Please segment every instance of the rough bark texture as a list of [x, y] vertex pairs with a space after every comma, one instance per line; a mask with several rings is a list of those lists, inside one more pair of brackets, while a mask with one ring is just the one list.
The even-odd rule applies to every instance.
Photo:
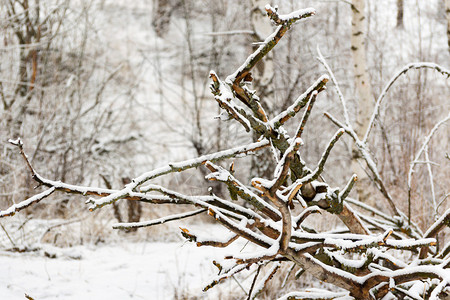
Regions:
[[[367, 130], [370, 120], [373, 104], [373, 100], [372, 89], [369, 75], [367, 71], [366, 61], [365, 40], [365, 0], [353, 0], [352, 5], [352, 27], [351, 44], [352, 56], [354, 67], [355, 88], [357, 99], [357, 107], [356, 132], [360, 137], [364, 135]], [[369, 198], [367, 188], [369, 180], [365, 172], [358, 161], [359, 155], [359, 151], [357, 149], [353, 149], [352, 160], [352, 171], [358, 176], [359, 182], [356, 187], [360, 201], [365, 201]]]
[[[274, 75], [273, 53], [269, 52], [265, 57], [265, 59], [260, 61], [253, 70], [254, 75], [253, 86], [259, 93], [262, 103], [266, 102], [268, 97], [273, 91], [271, 85]], [[252, 36], [253, 42], [257, 43], [262, 41], [274, 31], [266, 12], [264, 8], [267, 2], [263, 0], [252, 0], [251, 22], [252, 28], [254, 32]], [[274, 166], [273, 164], [267, 163], [262, 164], [261, 161], [270, 162], [272, 153], [268, 150], [259, 152], [254, 156], [252, 157], [251, 172], [251, 177], [260, 176], [268, 178], [272, 175]], [[260, 137], [256, 132], [252, 137], [255, 141]], [[254, 51], [258, 46], [256, 43], [253, 50]]]
[[361, 234], [370, 234], [362, 225], [358, 220], [354, 214], [349, 208], [347, 204], [343, 204], [343, 209], [342, 211], [338, 216], [345, 225], [349, 228], [351, 232]]

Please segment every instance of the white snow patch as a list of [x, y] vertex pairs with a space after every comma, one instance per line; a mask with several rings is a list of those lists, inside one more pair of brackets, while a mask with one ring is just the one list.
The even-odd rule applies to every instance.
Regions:
[[201, 292], [204, 285], [218, 272], [211, 262], [215, 259], [222, 259], [224, 252], [229, 250], [206, 247], [197, 248], [193, 243], [153, 243], [134, 243], [91, 247], [87, 246], [74, 247], [73, 251], [81, 253], [81, 259], [77, 260], [62, 258], [51, 259], [34, 254], [0, 252], [0, 264], [2, 268], [0, 275], [0, 294], [2, 299], [23, 300], [25, 293], [36, 299], [154, 299], [172, 299], [182, 296], [196, 295], [201, 299], [217, 299], [217, 293], [232, 293], [236, 290], [236, 286], [231, 280], [205, 293]]

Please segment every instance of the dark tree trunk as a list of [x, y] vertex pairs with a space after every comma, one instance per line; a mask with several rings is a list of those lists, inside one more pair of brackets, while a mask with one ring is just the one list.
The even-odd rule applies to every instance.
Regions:
[[403, 28], [404, 26], [403, 20], [404, 12], [404, 0], [397, 0], [397, 28]]

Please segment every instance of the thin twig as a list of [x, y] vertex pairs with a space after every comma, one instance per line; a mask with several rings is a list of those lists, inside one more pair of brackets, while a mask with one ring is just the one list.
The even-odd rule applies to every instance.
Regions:
[[402, 75], [407, 73], [410, 69], [416, 69], [427, 68], [434, 69], [440, 73], [445, 76], [450, 77], [450, 71], [439, 65], [434, 63], [424, 62], [420, 62], [416, 63], [412, 63], [405, 66], [392, 77], [381, 93], [376, 102], [373, 114], [372, 115], [366, 132], [362, 141], [364, 143], [368, 142], [367, 141], [375, 120], [379, 113], [381, 103], [388, 91], [393, 85], [398, 78]]
[[201, 209], [197, 210], [184, 213], [179, 214], [175, 214], [165, 217], [153, 220], [141, 222], [125, 223], [121, 223], [113, 224], [112, 227], [114, 229], [126, 229], [137, 228], [148, 227], [156, 225], [158, 225], [170, 222], [176, 220], [178, 220], [194, 216], [198, 214], [202, 213], [206, 211], [206, 209]]
[[262, 266], [263, 265], [259, 264], [255, 275], [252, 282], [250, 289], [248, 293], [248, 297], [247, 300], [251, 300], [252, 296], [252, 294], [254, 287], [256, 283], [256, 281], [262, 267]]

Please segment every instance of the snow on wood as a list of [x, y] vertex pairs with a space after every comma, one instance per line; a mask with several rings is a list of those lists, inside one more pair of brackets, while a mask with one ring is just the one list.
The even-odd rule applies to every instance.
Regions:
[[429, 227], [427, 231], [424, 233], [424, 237], [434, 237], [443, 226], [450, 226], [450, 208], [443, 213], [439, 219], [435, 221], [433, 225]]
[[321, 299], [321, 300], [325, 299], [348, 300], [353, 300], [354, 298], [348, 295], [348, 292], [333, 292], [325, 290], [312, 288], [299, 292], [291, 292], [277, 299], [278, 300], [301, 299]]
[[193, 216], [201, 213], [206, 211], [206, 209], [201, 209], [194, 211], [185, 213], [177, 214], [172, 215], [153, 220], [149, 221], [140, 222], [126, 223], [120, 223], [114, 224], [111, 226], [115, 229], [125, 229], [136, 228], [147, 227], [155, 225], [163, 224], [169, 221], [177, 220]]
[[269, 280], [271, 280], [274, 275], [278, 270], [281, 266], [281, 263], [277, 262], [275, 262], [270, 269], [270, 270], [267, 271], [267, 273], [254, 288], [252, 293], [249, 295], [249, 299], [256, 299], [256, 298], [263, 290], [266, 286]]
[[280, 212], [262, 198], [256, 194], [247, 187], [238, 181], [230, 172], [219, 166], [215, 165], [208, 161], [205, 165], [209, 168], [215, 172], [206, 176], [207, 179], [213, 179], [224, 182], [232, 186], [241, 192], [240, 197], [249, 201], [253, 205], [259, 209], [266, 209], [272, 213], [277, 216], [281, 216]]
[[147, 172], [132, 180], [130, 184], [126, 185], [125, 188], [106, 197], [99, 199], [93, 199], [89, 200], [90, 205], [89, 209], [93, 210], [116, 201], [121, 198], [128, 196], [130, 192], [138, 186], [154, 178], [177, 171], [178, 172], [192, 168], [198, 167], [208, 161], [212, 162], [236, 156], [237, 154], [246, 153], [253, 151], [257, 148], [264, 147], [269, 144], [267, 140], [263, 140], [249, 145], [234, 148], [207, 155], [204, 155], [197, 158], [180, 162], [172, 163], [167, 164], [167, 165], [149, 172]]
[[0, 217], [11, 216], [15, 214], [17, 212], [25, 208], [42, 200], [50, 195], [54, 192], [56, 188], [54, 187], [53, 187], [48, 189], [41, 193], [35, 195], [25, 200], [11, 206], [7, 209], [2, 211], [0, 211]]
[[247, 57], [246, 61], [233, 73], [227, 77], [225, 81], [227, 84], [232, 85], [233, 83], [236, 79], [238, 75], [250, 65], [252, 61], [266, 49], [268, 44], [272, 41], [279, 32], [281, 30], [281, 26], [279, 26], [272, 34], [268, 36], [265, 40], [254, 53]]
[[210, 209], [211, 214], [212, 213], [216, 220], [223, 223], [225, 227], [238, 234], [242, 236], [245, 235], [253, 242], [258, 244], [263, 245], [268, 248], [273, 245], [276, 241], [264, 235], [258, 234], [240, 224], [237, 224], [227, 217], [222, 213], [213, 209]]
[[329, 79], [328, 75], [323, 74], [316, 82], [312, 85], [302, 94], [285, 110], [273, 118], [270, 123], [273, 128], [277, 128], [281, 126], [288, 119], [294, 116], [299, 110], [305, 106], [313, 95], [313, 92], [321, 88]]
[[[317, 13], [316, 12], [314, 8], [305, 8], [307, 9], [302, 9], [294, 11], [288, 14], [283, 14], [278, 15], [278, 18], [282, 21], [288, 21], [288, 20], [301, 18], [304, 15], [313, 14]], [[266, 8], [267, 9], [268, 9], [267, 5]], [[271, 8], [272, 10], [274, 9], [272, 8]]]

